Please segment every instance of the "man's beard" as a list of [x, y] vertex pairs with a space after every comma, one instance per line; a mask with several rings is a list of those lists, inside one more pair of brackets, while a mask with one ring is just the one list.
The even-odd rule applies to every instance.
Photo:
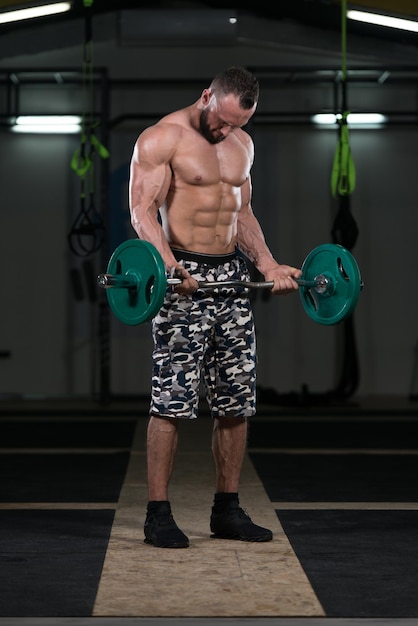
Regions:
[[201, 111], [200, 118], [200, 132], [209, 143], [214, 144], [220, 143], [227, 137], [224, 135], [220, 135], [219, 137], [215, 137], [210, 129], [207, 119], [208, 119], [208, 109], [206, 109]]

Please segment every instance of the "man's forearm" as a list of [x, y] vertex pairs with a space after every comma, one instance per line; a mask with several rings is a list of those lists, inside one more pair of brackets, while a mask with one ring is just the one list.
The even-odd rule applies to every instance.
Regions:
[[263, 275], [274, 266], [278, 265], [267, 245], [264, 234], [258, 221], [252, 213], [238, 221], [237, 244], [239, 248], [251, 261]]
[[173, 254], [163, 230], [157, 218], [152, 217], [148, 215], [139, 219], [136, 212], [132, 209], [131, 216], [131, 223], [139, 238], [147, 241], [151, 243], [156, 247], [164, 262], [166, 269], [169, 271], [178, 265], [178, 263]]

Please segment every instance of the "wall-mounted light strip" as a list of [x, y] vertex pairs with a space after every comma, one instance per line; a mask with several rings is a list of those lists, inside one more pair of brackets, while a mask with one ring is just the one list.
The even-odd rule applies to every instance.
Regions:
[[59, 116], [60, 115], [48, 116], [41, 115], [37, 116], [18, 116], [15, 120], [11, 128], [12, 132], [27, 133], [72, 134], [81, 132], [81, 120], [80, 116], [67, 115]]
[[[347, 122], [349, 126], [374, 128], [383, 126], [387, 121], [386, 116], [378, 113], [349, 113], [347, 117]], [[325, 113], [323, 114], [317, 114], [312, 117], [312, 122], [317, 125], [324, 126], [336, 125], [341, 118], [341, 114]]]
[[416, 21], [393, 17], [386, 15], [355, 10], [348, 10], [346, 16], [350, 19], [386, 27], [410, 31], [414, 32], [418, 32], [418, 22]]
[[0, 13], [0, 24], [1, 24], [47, 16], [57, 14], [71, 10], [71, 2], [58, 2], [60, 3], [45, 4], [38, 6], [29, 7]]

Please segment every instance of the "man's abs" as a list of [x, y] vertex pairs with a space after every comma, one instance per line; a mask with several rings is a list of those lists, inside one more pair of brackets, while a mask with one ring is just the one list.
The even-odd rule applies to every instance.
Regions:
[[[171, 247], [181, 249], [210, 254], [226, 254], [234, 251], [236, 245], [237, 229], [237, 218], [240, 206], [236, 194], [230, 194], [229, 198], [221, 195], [213, 196], [210, 191], [205, 198], [197, 196], [202, 194], [178, 194], [162, 212], [163, 228], [167, 239]], [[190, 196], [194, 201], [200, 200], [199, 204], [190, 203]], [[181, 201], [178, 196], [184, 196]]]

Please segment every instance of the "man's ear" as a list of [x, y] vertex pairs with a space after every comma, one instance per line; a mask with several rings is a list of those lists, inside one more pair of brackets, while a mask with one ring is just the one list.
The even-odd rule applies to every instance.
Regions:
[[201, 102], [204, 107], [206, 107], [209, 103], [212, 96], [212, 93], [210, 89], [209, 88], [205, 88], [202, 92], [201, 97]]

